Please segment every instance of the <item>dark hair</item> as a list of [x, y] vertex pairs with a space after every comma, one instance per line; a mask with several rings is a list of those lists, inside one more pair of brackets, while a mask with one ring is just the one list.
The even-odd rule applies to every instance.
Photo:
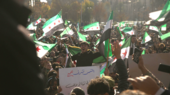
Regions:
[[96, 79], [92, 79], [88, 85], [87, 89], [87, 93], [90, 95], [95, 95], [109, 93], [110, 89], [109, 84], [105, 79], [101, 78], [94, 78]]
[[83, 91], [84, 90], [79, 87], [76, 87], [72, 89], [74, 90], [71, 91], [71, 93], [75, 93], [75, 95], [85, 95], [85, 92]]
[[136, 37], [136, 35], [132, 35], [131, 37]]
[[59, 68], [63, 68], [61, 66], [56, 66], [55, 69], [58, 73]]
[[57, 72], [55, 70], [51, 70], [50, 72], [49, 70], [47, 77], [48, 75], [48, 78], [54, 75], [54, 73], [57, 77]]
[[127, 91], [123, 91], [120, 95], [147, 95], [147, 94], [141, 91], [137, 90], [125, 90]]
[[55, 61], [52, 65], [53, 70], [54, 70], [56, 66], [60, 66], [60, 63], [56, 62]]
[[75, 93], [71, 93], [70, 95], [77, 95]]

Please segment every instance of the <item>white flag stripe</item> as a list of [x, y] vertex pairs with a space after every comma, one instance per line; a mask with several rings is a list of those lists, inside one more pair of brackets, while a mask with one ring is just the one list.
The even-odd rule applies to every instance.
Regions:
[[95, 26], [93, 27], [89, 27], [91, 28], [84, 30], [86, 31], [90, 31], [95, 30], [93, 31], [100, 30], [100, 27], [98, 25], [97, 27]]

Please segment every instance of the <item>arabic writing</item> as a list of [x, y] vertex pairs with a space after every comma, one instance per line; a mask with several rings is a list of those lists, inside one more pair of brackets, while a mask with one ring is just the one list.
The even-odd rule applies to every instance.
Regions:
[[72, 69], [72, 71], [69, 71], [71, 72], [67, 74], [67, 77], [71, 77], [72, 76], [73, 78], [73, 75], [82, 75], [80, 74], [85, 75], [87, 75], [92, 72], [96, 72], [92, 69], [90, 71], [86, 72], [84, 70], [84, 68], [80, 73], [78, 69], [78, 72], [74, 74]]
[[91, 81], [84, 81], [82, 82], [71, 84], [66, 85], [66, 88], [68, 88], [80, 86], [89, 85], [87, 84]]

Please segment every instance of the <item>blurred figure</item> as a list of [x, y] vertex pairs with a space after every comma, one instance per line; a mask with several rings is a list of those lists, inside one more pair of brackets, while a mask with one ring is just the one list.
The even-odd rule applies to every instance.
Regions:
[[38, 58], [37, 58], [35, 45], [29, 37], [29, 31], [25, 28], [27, 25], [28, 17], [31, 13], [31, 11], [25, 7], [24, 6], [24, 0], [0, 0], [0, 30], [1, 50], [1, 63], [3, 63], [1, 66], [0, 72], [1, 77], [0, 82], [1, 86], [0, 91], [1, 95], [45, 95], [45, 93], [43, 89], [43, 82], [42, 78], [43, 78], [42, 74], [40, 73], [39, 64]]

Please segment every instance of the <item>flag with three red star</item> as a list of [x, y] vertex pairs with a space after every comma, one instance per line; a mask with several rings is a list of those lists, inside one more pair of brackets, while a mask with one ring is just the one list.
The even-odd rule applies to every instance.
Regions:
[[99, 22], [96, 22], [92, 23], [83, 27], [83, 30], [86, 31], [99, 31], [100, 29]]
[[36, 48], [37, 56], [40, 58], [44, 57], [49, 51], [50, 53], [50, 49], [51, 50], [57, 45], [55, 44], [49, 44], [43, 43], [39, 41], [34, 41], [36, 45]]
[[41, 15], [34, 23], [34, 25], [39, 25], [37, 24], [41, 23]]
[[135, 30], [134, 32], [133, 27], [125, 27], [123, 30], [124, 33], [127, 34], [131, 35], [135, 35]]
[[43, 33], [44, 31], [43, 36], [48, 36], [48, 37], [52, 35], [57, 31], [64, 28], [64, 26], [62, 16], [62, 9], [57, 15], [51, 18], [47, 21], [45, 23], [43, 26]]

